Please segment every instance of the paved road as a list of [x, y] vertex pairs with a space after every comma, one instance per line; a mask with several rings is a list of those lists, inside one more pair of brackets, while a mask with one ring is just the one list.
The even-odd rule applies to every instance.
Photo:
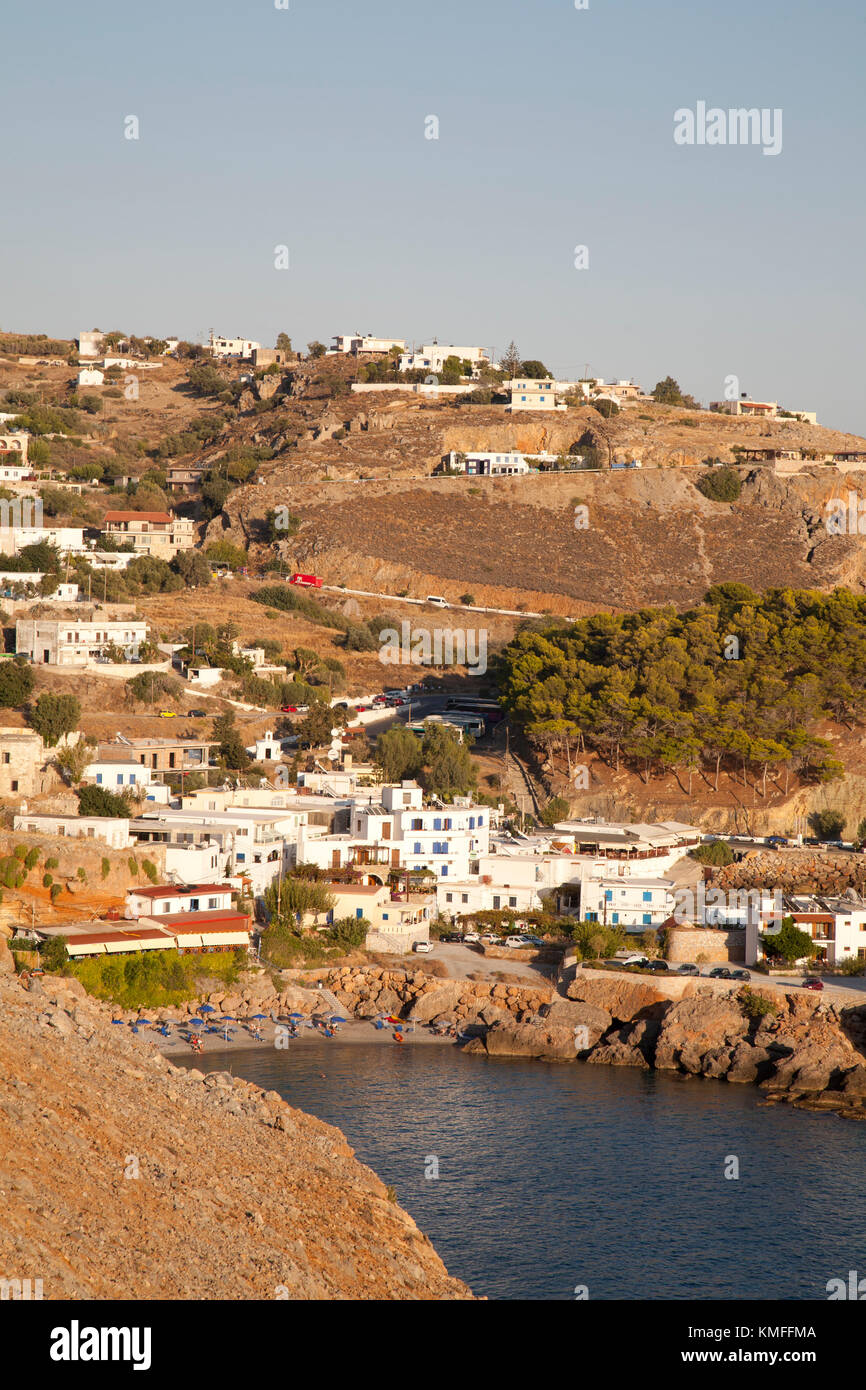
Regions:
[[424, 607], [428, 606], [436, 610], [451, 609], [463, 613], [470, 612], [489, 613], [522, 618], [543, 616], [542, 614], [532, 611], [515, 610], [459, 604], [427, 605], [426, 600], [413, 598], [375, 591], [363, 591], [336, 585], [322, 584], [322, 589], [336, 592], [345, 595], [371, 597], [387, 600], [391, 602], [407, 604]]
[[456, 979], [467, 979], [471, 973], [490, 977], [499, 973], [530, 980], [534, 983], [550, 982], [555, 967], [550, 963], [539, 965], [525, 960], [492, 958], [486, 957], [469, 946], [452, 943], [436, 942], [431, 958], [442, 961], [447, 967], [450, 977]]

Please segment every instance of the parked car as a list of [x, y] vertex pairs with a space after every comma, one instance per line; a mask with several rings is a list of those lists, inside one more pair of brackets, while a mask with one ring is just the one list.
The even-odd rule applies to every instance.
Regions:
[[444, 943], [461, 943], [464, 941], [464, 937], [458, 932], [451, 932], [442, 935], [439, 940]]
[[281, 712], [286, 713], [299, 713], [299, 707], [292, 705], [281, 706]]
[[680, 965], [677, 973], [687, 975], [700, 975], [700, 971], [697, 965], [689, 963], [685, 963]]
[[428, 604], [442, 608], [446, 608], [449, 606], [447, 601], [442, 596], [432, 595], [427, 595], [425, 602]]
[[[387, 707], [389, 703], [388, 699], [383, 695], [378, 695], [372, 699], [372, 708], [378, 708]], [[341, 707], [347, 707], [346, 705]]]
[[314, 574], [308, 574], [294, 573], [288, 581], [290, 584], [305, 587], [322, 587], [322, 580]]
[[822, 991], [824, 987], [823, 981], [814, 977], [810, 977], [803, 980], [802, 985], [805, 988], [815, 991]]
[[159, 712], [159, 717], [164, 718], [173, 718], [177, 717], [176, 712], [174, 711], [166, 711], [164, 710]]
[[487, 932], [480, 937], [480, 941], [484, 944], [493, 945], [501, 945], [501, 938], [493, 932]]
[[193, 709], [188, 712], [188, 717], [193, 718], [204, 718], [209, 717], [208, 711], [201, 709]]
[[470, 931], [465, 933], [462, 939], [465, 944], [476, 944], [480, 942], [480, 936], [478, 932], [471, 929]]
[[731, 971], [725, 967], [715, 967], [708, 972], [708, 978], [731, 979], [732, 977]]
[[413, 951], [417, 953], [432, 953], [433, 949], [434, 949], [433, 942], [428, 940], [418, 940], [413, 943]]
[[528, 944], [525, 938], [520, 935], [511, 935], [505, 938], [504, 945], [505, 947], [514, 949], [523, 948]]
[[745, 969], [738, 969], [731, 972], [731, 977], [733, 980], [746, 981], [751, 981], [751, 973]]
[[635, 965], [644, 966], [648, 964], [648, 958], [644, 955], [640, 953], [632, 953], [615, 962], [621, 965]]
[[670, 967], [666, 961], [658, 959], [650, 961], [648, 967], [651, 971], [659, 973], [665, 973], [670, 971]]
[[526, 944], [537, 947], [541, 947], [547, 944], [542, 938], [530, 935], [523, 938]]

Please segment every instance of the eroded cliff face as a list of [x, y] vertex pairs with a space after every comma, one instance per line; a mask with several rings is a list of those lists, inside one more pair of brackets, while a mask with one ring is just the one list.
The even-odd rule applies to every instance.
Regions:
[[[287, 565], [318, 572], [327, 582], [421, 594], [451, 581], [478, 594], [498, 594], [502, 606], [560, 609], [558, 601], [571, 600], [571, 612], [699, 602], [712, 584], [736, 580], [759, 590], [771, 587], [831, 588], [839, 584], [862, 590], [866, 574], [861, 536], [828, 532], [826, 503], [851, 491], [866, 498], [866, 475], [818, 466], [788, 478], [762, 466], [741, 466], [742, 493], [733, 505], [707, 500], [694, 485], [704, 469], [659, 467], [627, 472], [559, 473], [506, 479], [379, 477], [348, 487], [345, 482], [308, 482], [298, 487], [290, 465], [275, 465], [262, 486], [241, 488], [227, 502], [225, 514], [210, 524], [208, 539], [228, 533], [245, 542], [256, 537], [267, 509], [290, 504], [302, 522], [298, 534], [282, 544]], [[575, 526], [575, 505], [586, 507], [586, 525]]]
[[174, 1067], [151, 1046], [112, 1024], [110, 1011], [86, 995], [77, 981], [47, 977], [28, 992], [10, 971], [10, 957], [3, 952], [0, 966], [0, 1277], [42, 1279], [45, 1299], [466, 1299], [472, 1293], [451, 1277], [431, 1245], [373, 1172], [357, 1161], [341, 1132], [289, 1106], [276, 1095], [224, 1073], [207, 1076]]

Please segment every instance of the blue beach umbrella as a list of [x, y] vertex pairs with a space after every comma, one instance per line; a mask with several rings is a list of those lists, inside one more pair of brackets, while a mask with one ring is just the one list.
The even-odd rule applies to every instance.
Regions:
[[206, 1003], [199, 1006], [198, 1012], [203, 1013], [209, 1013], [216, 1012], [215, 1007]]
[[203, 1021], [198, 1018], [193, 1018], [189, 1020], [189, 1025], [194, 1027], [199, 1026], [203, 1026]]
[[124, 1026], [125, 1022], [123, 1019], [112, 1019], [112, 1024], [117, 1025]]
[[302, 1020], [305, 1016], [301, 1013], [297, 1012], [293, 1012], [288, 1015], [289, 1018], [295, 1020]]
[[348, 1019], [337, 1015], [335, 1015], [330, 1018], [330, 1023], [346, 1023]]
[[268, 1016], [260, 1013], [255, 1015], [250, 1016], [250, 1020], [265, 1020]]

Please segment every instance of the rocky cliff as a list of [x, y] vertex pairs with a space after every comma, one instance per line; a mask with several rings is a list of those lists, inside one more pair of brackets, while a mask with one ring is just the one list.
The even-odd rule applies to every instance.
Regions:
[[760, 1085], [768, 1101], [785, 1101], [803, 1108], [829, 1111], [866, 1121], [866, 1005], [827, 1003], [801, 991], [787, 991], [771, 985], [744, 991], [718, 985], [700, 985], [686, 979], [658, 980], [579, 970], [567, 987], [566, 997], [558, 996], [534, 1018], [495, 1020], [483, 1034], [468, 1044], [465, 1051], [494, 1056], [525, 1056], [566, 1062], [581, 1058], [592, 1064], [620, 1065]]
[[465, 1299], [471, 1291], [450, 1276], [429, 1242], [373, 1172], [357, 1161], [341, 1132], [288, 1106], [279, 1096], [224, 1073], [207, 1076], [174, 1067], [149, 1044], [112, 1025], [109, 1011], [86, 995], [76, 981], [47, 977], [26, 990], [10, 970], [8, 950], [0, 949], [0, 1277], [42, 1279], [45, 1299]]

